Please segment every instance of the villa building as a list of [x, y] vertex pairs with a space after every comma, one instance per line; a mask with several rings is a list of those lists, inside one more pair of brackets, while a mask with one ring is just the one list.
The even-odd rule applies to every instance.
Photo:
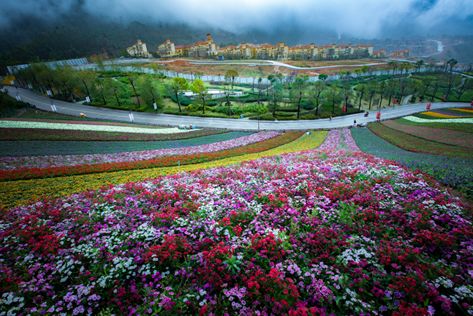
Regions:
[[142, 57], [147, 58], [152, 57], [150, 53], [148, 52], [146, 44], [140, 40], [136, 40], [138, 41], [133, 45], [127, 48], [126, 50], [129, 55], [133, 57]]
[[205, 41], [201, 41], [191, 45], [188, 53], [189, 57], [204, 58], [216, 56], [218, 53], [218, 48], [213, 39], [211, 35], [212, 34], [207, 34], [207, 37]]
[[168, 39], [165, 42], [158, 46], [157, 53], [159, 57], [173, 57], [177, 55], [176, 50], [175, 44]]
[[373, 57], [384, 57], [385, 53], [383, 50], [374, 52], [372, 45], [338, 45], [334, 44], [319, 46], [312, 44], [289, 46], [282, 42], [273, 45], [268, 43], [260, 44], [243, 43], [236, 45], [231, 45], [220, 47], [215, 43], [211, 35], [207, 34], [206, 40], [197, 42], [190, 45], [183, 45], [177, 46], [168, 39], [158, 47], [157, 53], [161, 57], [172, 57], [176, 56], [198, 58], [238, 59], [257, 59], [284, 60], [288, 59], [295, 60], [322, 60], [345, 59], [351, 59]]
[[405, 58], [409, 57], [409, 50], [407, 49], [403, 49], [405, 50], [400, 50], [391, 52], [390, 57], [395, 58]]

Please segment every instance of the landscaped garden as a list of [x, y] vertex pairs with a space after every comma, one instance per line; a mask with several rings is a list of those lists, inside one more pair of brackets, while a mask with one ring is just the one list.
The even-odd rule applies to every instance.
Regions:
[[[466, 206], [432, 178], [420, 172], [414, 172], [394, 162], [360, 152], [349, 130], [331, 130], [318, 150], [326, 133], [316, 132], [269, 151], [235, 158], [232, 162], [220, 160], [205, 169], [162, 176], [147, 170], [149, 181], [134, 174], [145, 170], [129, 171], [129, 182], [80, 193], [55, 199], [51, 196], [36, 203], [4, 210], [0, 216], [0, 232], [3, 242], [0, 252], [1, 282], [3, 290], [1, 306], [5, 313], [128, 314], [284, 314], [297, 315], [320, 314], [391, 314], [400, 315], [467, 314], [473, 312], [471, 245], [473, 241], [471, 214]], [[263, 156], [267, 157], [227, 167], [217, 167]], [[355, 138], [363, 150], [358, 131], [365, 133], [366, 129], [355, 129]], [[287, 150], [311, 150], [282, 154]], [[31, 186], [37, 180], [27, 180]]]
[[[472, 228], [473, 174], [472, 112], [469, 108], [429, 111], [399, 119], [369, 124], [366, 128], [336, 129], [328, 131], [238, 132], [219, 130], [193, 130], [99, 121], [44, 113], [2, 95], [0, 157], [0, 314], [31, 314], [114, 315], [118, 314], [263, 315], [473, 315], [473, 233]], [[151, 111], [150, 100], [160, 103], [156, 110], [194, 115], [249, 116], [272, 119], [320, 117], [391, 106], [403, 100], [409, 102], [439, 98], [433, 88], [420, 85], [424, 75], [351, 79], [346, 73], [339, 81], [311, 83], [299, 75], [289, 83], [274, 75], [269, 86], [240, 86], [213, 84], [214, 88], [229, 91], [240, 89], [244, 97], [227, 96], [214, 100], [205, 93], [207, 86], [194, 84], [195, 99], [178, 94], [183, 81], [146, 75], [100, 72], [93, 78], [83, 78], [83, 85], [92, 91], [92, 105]], [[451, 97], [461, 99], [461, 88], [451, 74], [443, 74], [450, 82]], [[64, 88], [55, 95], [64, 98], [85, 96], [84, 91]]]
[[[373, 67], [366, 66], [345, 70], [338, 70], [336, 76], [330, 77], [320, 73], [318, 82], [311, 79], [304, 72], [295, 70], [288, 74], [276, 70], [251, 74], [252, 82], [239, 83], [238, 78], [249, 74], [242, 65], [206, 65], [203, 72], [191, 71], [192, 79], [188, 80], [182, 77], [168, 78], [158, 72], [154, 74], [144, 73], [149, 65], [135, 65], [131, 72], [119, 67], [99, 68], [94, 71], [86, 70], [78, 71], [68, 67], [51, 69], [42, 64], [35, 64], [17, 73], [17, 82], [24, 87], [30, 87], [42, 94], [48, 94], [57, 99], [72, 101], [80, 100], [91, 105], [116, 109], [211, 117], [245, 118], [271, 120], [284, 120], [325, 118], [391, 107], [395, 105], [429, 101], [451, 101], [470, 102], [473, 98], [473, 80], [453, 72], [453, 67], [440, 68], [430, 65], [392, 62], [382, 65], [385, 70], [381, 76]], [[212, 74], [216, 67], [218, 74], [225, 79], [221, 82], [203, 82], [201, 77]]]

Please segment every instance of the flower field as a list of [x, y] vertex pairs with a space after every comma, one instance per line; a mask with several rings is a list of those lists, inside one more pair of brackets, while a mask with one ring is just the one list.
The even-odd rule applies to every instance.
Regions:
[[400, 123], [394, 120], [390, 120], [384, 121], [381, 124], [391, 129], [430, 141], [451, 145], [470, 148], [473, 155], [473, 138], [471, 133], [438, 128], [433, 127], [423, 126], [408, 125]]
[[469, 124], [473, 123], [473, 118], [460, 118], [456, 117], [452, 118], [426, 118], [414, 116], [407, 116], [402, 119], [418, 123], [464, 123]]
[[396, 161], [413, 170], [420, 170], [430, 175], [442, 183], [462, 193], [471, 200], [473, 200], [473, 160], [471, 159], [452, 157], [441, 155], [435, 155], [408, 151], [394, 145], [379, 137], [367, 128], [358, 128], [352, 130], [353, 137], [355, 138], [356, 142], [362, 151], [382, 158]]
[[190, 146], [141, 151], [119, 152], [111, 154], [64, 155], [38, 156], [8, 157], [0, 157], [0, 169], [4, 169], [11, 170], [21, 168], [45, 168], [65, 166], [74, 166], [86, 164], [93, 164], [147, 160], [159, 157], [179, 155], [187, 155], [219, 151], [237, 147], [244, 146], [254, 143], [259, 142], [278, 136], [279, 132], [261, 132], [223, 141], [195, 146]]
[[[250, 136], [251, 132], [234, 131], [200, 136], [196, 135], [188, 139], [177, 139], [153, 141], [105, 141], [40, 141], [0, 141], [0, 156], [4, 157], [13, 156], [64, 156], [75, 155], [108, 154], [124, 152], [153, 150], [185, 147], [203, 145], [229, 140], [245, 136]], [[186, 134], [168, 134], [171, 135], [188, 135]]]
[[175, 127], [169, 128], [138, 127], [106, 124], [97, 124], [73, 123], [69, 122], [65, 123], [30, 121], [8, 120], [0, 120], [0, 128], [15, 128], [38, 129], [68, 130], [88, 131], [109, 132], [135, 133], [144, 134], [166, 134], [185, 133], [190, 130], [180, 129]]
[[[122, 155], [108, 156], [112, 162], [106, 162], [94, 164], [87, 164], [67, 166], [56, 166], [40, 168], [25, 168], [9, 170], [0, 170], [0, 180], [7, 181], [5, 180], [28, 179], [94, 173], [98, 173], [125, 170], [152, 168], [154, 167], [177, 166], [188, 164], [192, 164], [263, 151], [280, 146], [296, 139], [301, 135], [301, 132], [289, 132], [282, 134], [271, 132], [262, 132], [230, 141], [207, 145], [186, 148], [182, 148], [183, 154], [169, 155], [165, 155], [150, 159], [136, 160], [113, 161], [113, 157], [120, 157], [122, 158], [133, 157], [133, 153], [123, 153]], [[169, 150], [170, 153], [180, 151], [179, 150]], [[136, 158], [144, 157], [137, 153]], [[157, 153], [162, 151], [153, 151]]]
[[[347, 314], [440, 315], [473, 313], [473, 237], [471, 213], [442, 187], [421, 173], [411, 171], [395, 163], [360, 152], [349, 131], [331, 130], [320, 149], [263, 158], [227, 167], [219, 167], [159, 177], [142, 182], [126, 183], [14, 208], [0, 213], [0, 261], [2, 293], [0, 312], [34, 314], [175, 314], [304, 315]], [[323, 133], [314, 133], [265, 153], [269, 156], [286, 151], [312, 148]]]
[[25, 204], [45, 198], [60, 197], [90, 189], [97, 189], [106, 185], [121, 184], [121, 183], [141, 181], [159, 176], [195, 170], [235, 164], [264, 157], [274, 156], [286, 153], [295, 152], [316, 148], [323, 142], [327, 133], [323, 130], [299, 137], [299, 132], [287, 133], [264, 142], [265, 148], [262, 142], [250, 145], [243, 152], [240, 148], [234, 149], [238, 154], [230, 157], [185, 165], [177, 166], [148, 168], [144, 169], [125, 170], [78, 175], [64, 176], [60, 178], [43, 178], [27, 180], [5, 181], [0, 181], [0, 209]]
[[[472, 149], [467, 146], [456, 146], [460, 143], [457, 139], [457, 144], [445, 144], [449, 141], [448, 137], [444, 137], [442, 143], [438, 141], [442, 134], [442, 130], [438, 130], [436, 134], [436, 140], [430, 140], [418, 137], [416, 137], [421, 135], [411, 135], [410, 133], [391, 128], [381, 123], [373, 123], [368, 125], [368, 127], [372, 132], [393, 144], [409, 151], [418, 152], [436, 155], [443, 155], [453, 157], [467, 158], [472, 158]], [[471, 143], [468, 136], [464, 142], [466, 144]]]
[[58, 141], [163, 141], [187, 139], [224, 133], [224, 130], [211, 130], [207, 129], [191, 130], [186, 133], [168, 134], [145, 134], [135, 133], [109, 132], [62, 130], [61, 131], [50, 129], [34, 129], [12, 128], [5, 128], [1, 130], [0, 136], [0, 140], [5, 141], [31, 141], [35, 140]]

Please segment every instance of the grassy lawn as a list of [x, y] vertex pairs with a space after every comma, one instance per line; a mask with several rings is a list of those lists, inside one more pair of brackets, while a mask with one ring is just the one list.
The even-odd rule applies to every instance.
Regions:
[[473, 200], [473, 160], [451, 157], [419, 153], [404, 150], [379, 137], [367, 128], [357, 128], [351, 130], [355, 141], [362, 151], [379, 157], [396, 161], [414, 170], [418, 169], [432, 176], [436, 179], [444, 184], [453, 188], [458, 191], [463, 193], [470, 201]]
[[472, 151], [466, 148], [449, 145], [430, 141], [404, 133], [387, 127], [379, 123], [371, 123], [368, 127], [374, 134], [399, 147], [409, 151], [427, 153], [435, 155], [441, 155], [453, 157], [470, 158], [473, 156]]
[[111, 153], [148, 150], [170, 148], [176, 148], [214, 143], [252, 134], [248, 132], [229, 132], [219, 134], [203, 136], [194, 138], [186, 139], [162, 141], [149, 141], [145, 142], [141, 141], [110, 141], [106, 142], [100, 141], [83, 141], [79, 142], [73, 141], [0, 141], [0, 156], [27, 156], [50, 155], [73, 155], [103, 153]]

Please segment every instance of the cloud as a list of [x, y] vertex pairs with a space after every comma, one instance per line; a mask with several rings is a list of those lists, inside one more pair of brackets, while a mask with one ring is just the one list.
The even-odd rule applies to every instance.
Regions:
[[[473, 32], [465, 28], [472, 25], [473, 0], [306, 0], [135, 0], [22, 0], [4, 0], [0, 10], [0, 26], [8, 25], [13, 17], [26, 14], [30, 14], [51, 19], [66, 12], [75, 6], [80, 5], [87, 11], [93, 14], [114, 19], [119, 18], [123, 21], [140, 19], [171, 23], [173, 22], [184, 23], [194, 26], [218, 28], [238, 33], [256, 29], [264, 31], [280, 30], [286, 27], [293, 27], [306, 31], [323, 29], [343, 34], [363, 38], [372, 38], [382, 36], [386, 30], [402, 30], [413, 27], [425, 33], [448, 23], [450, 27], [458, 21], [458, 33]], [[416, 29], [409, 29], [410, 34]]]

